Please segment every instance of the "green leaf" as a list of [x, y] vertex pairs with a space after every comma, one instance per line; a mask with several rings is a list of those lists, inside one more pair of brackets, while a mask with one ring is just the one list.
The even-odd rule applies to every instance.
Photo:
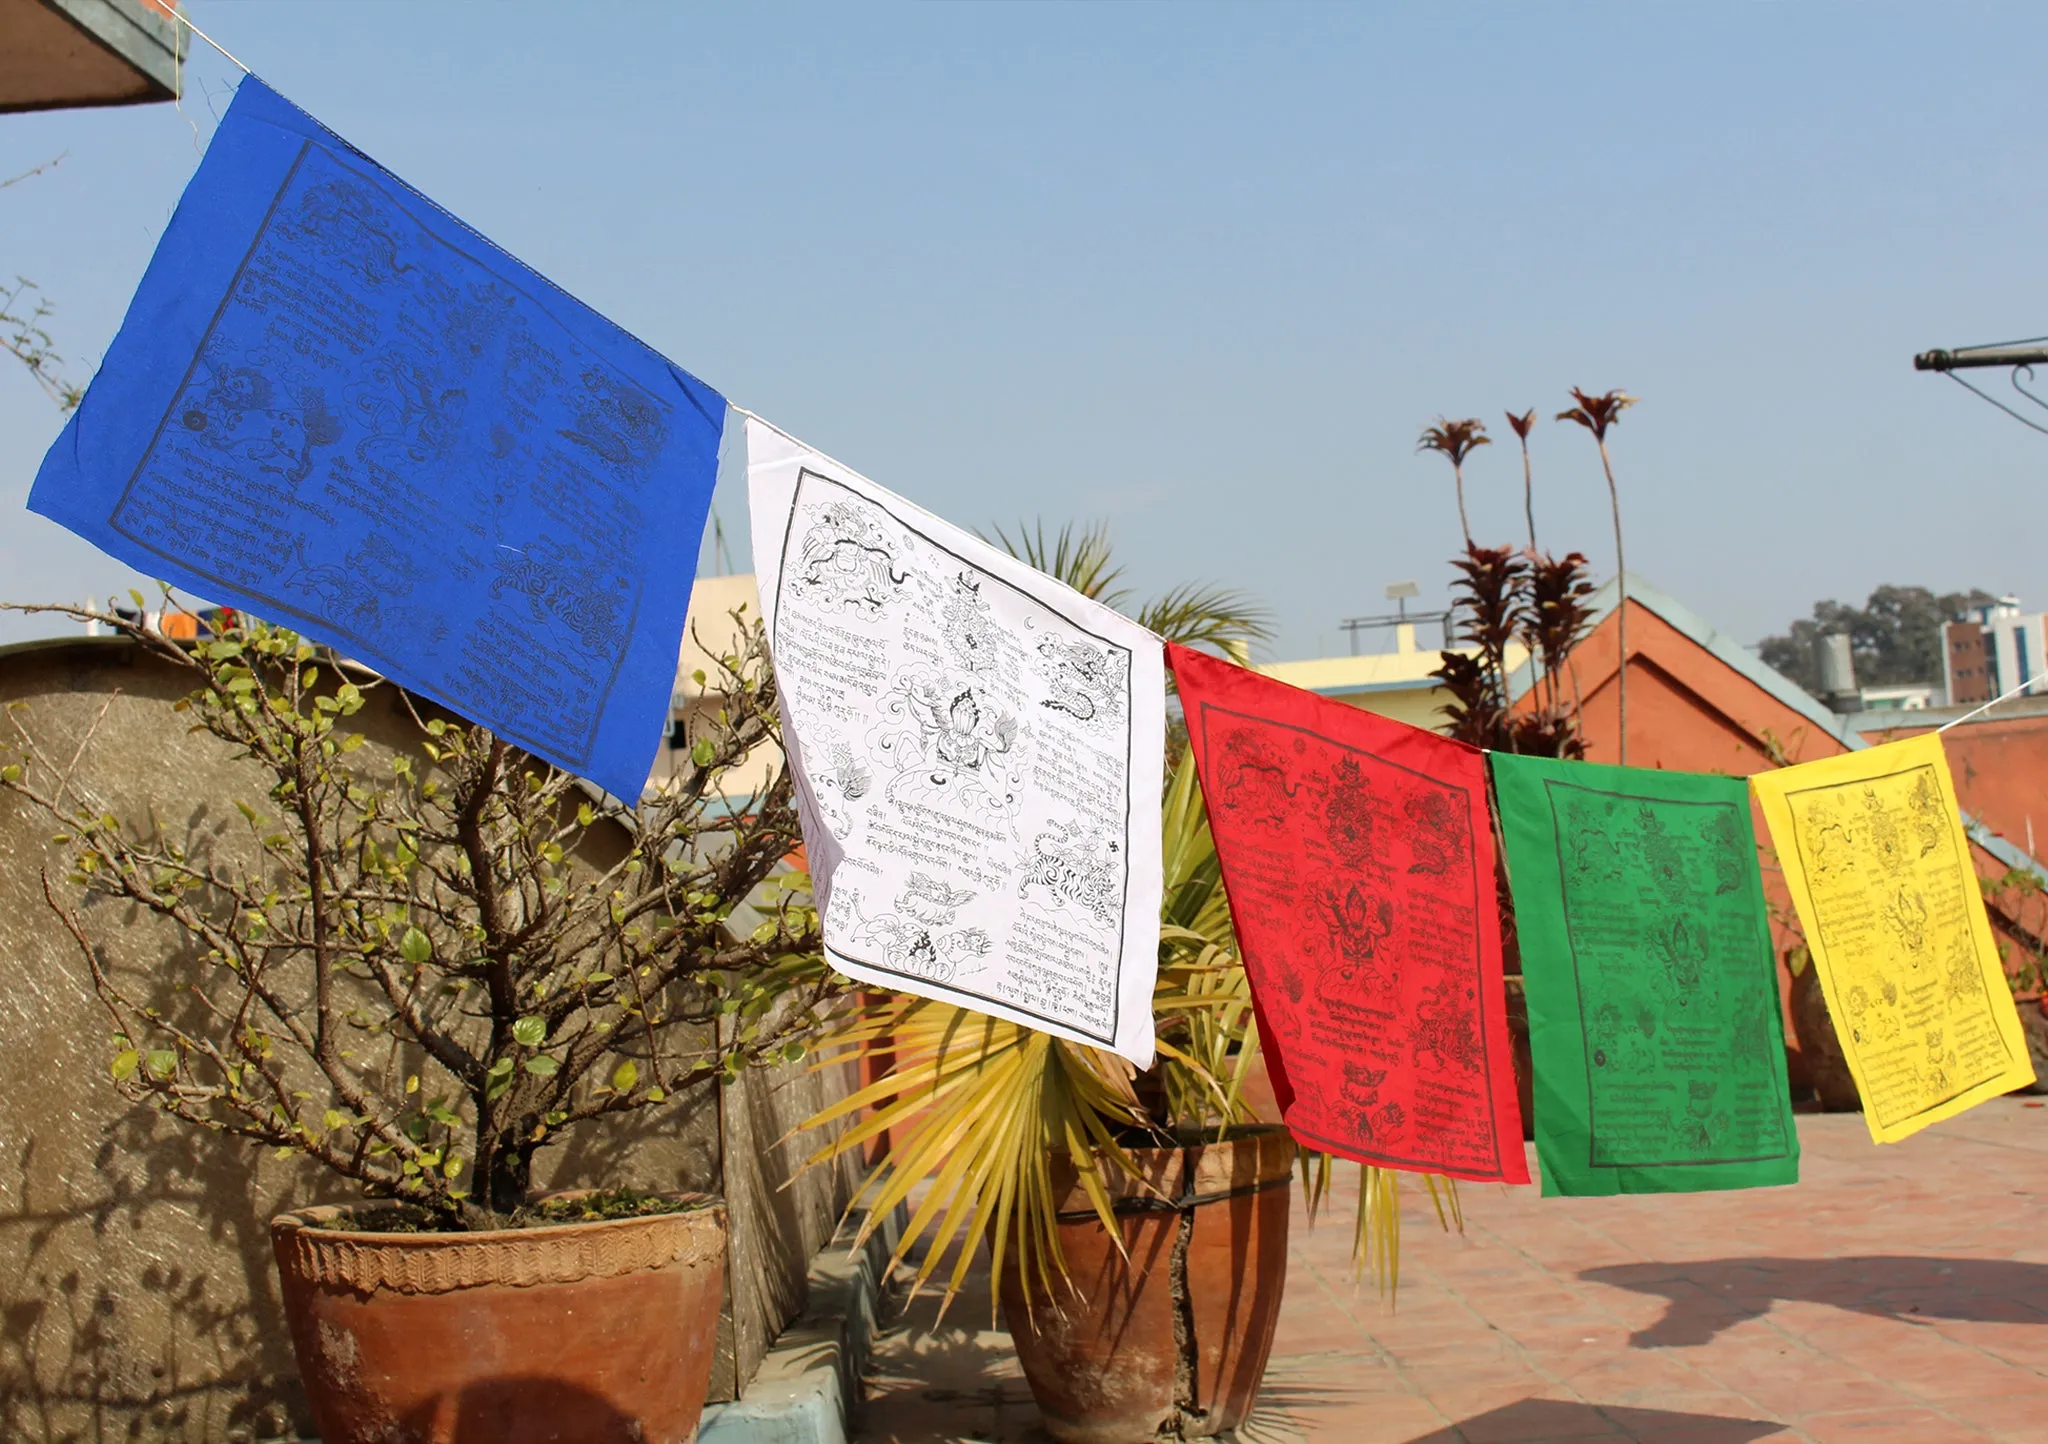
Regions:
[[323, 1116], [323, 1125], [330, 1132], [344, 1127], [348, 1121], [345, 1115], [335, 1109], [327, 1109]]
[[18, 765], [9, 765], [0, 768], [0, 782], [11, 783], [18, 782], [22, 775], [22, 768]]
[[539, 1017], [527, 1016], [519, 1019], [513, 1024], [511, 1031], [513, 1038], [522, 1045], [530, 1048], [539, 1046], [545, 1037], [545, 1024]]
[[595, 819], [594, 811], [588, 802], [584, 802], [579, 805], [577, 812], [577, 820], [579, 825], [586, 828], [590, 827]]
[[524, 1065], [527, 1072], [537, 1077], [552, 1077], [559, 1071], [559, 1061], [551, 1055], [542, 1054], [528, 1058]]
[[700, 738], [693, 745], [691, 749], [691, 756], [694, 763], [700, 767], [708, 765], [714, 756], [715, 750], [710, 740], [706, 738]]
[[487, 1071], [487, 1076], [494, 1079], [508, 1075], [514, 1066], [514, 1060], [501, 1057], [495, 1061]]
[[636, 1084], [639, 1076], [637, 1065], [633, 1060], [628, 1059], [621, 1062], [615, 1070], [611, 1080], [613, 1088], [621, 1094], [630, 1093]]
[[402, 955], [407, 962], [417, 965], [425, 964], [431, 958], [433, 950], [431, 942], [425, 934], [417, 928], [409, 926], [401, 939], [400, 950]]
[[136, 1049], [130, 1048], [119, 1052], [111, 1062], [110, 1071], [113, 1078], [117, 1081], [124, 1081], [134, 1074], [140, 1062], [140, 1056]]
[[152, 1050], [148, 1055], [147, 1061], [150, 1070], [160, 1078], [168, 1078], [175, 1074], [178, 1062], [178, 1055], [173, 1050]]

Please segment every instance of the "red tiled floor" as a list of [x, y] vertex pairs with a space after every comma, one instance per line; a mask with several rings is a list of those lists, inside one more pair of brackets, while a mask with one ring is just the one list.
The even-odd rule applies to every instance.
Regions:
[[[1249, 1444], [1321, 1439], [1350, 1444], [1509, 1444], [1611, 1439], [1706, 1444], [1770, 1441], [2048, 1444], [2048, 1113], [2002, 1099], [1893, 1147], [1876, 1148], [1856, 1115], [1801, 1118], [1805, 1181], [1795, 1188], [1682, 1196], [1541, 1200], [1534, 1189], [1465, 1188], [1466, 1234], [1444, 1236], [1420, 1195], [1409, 1202], [1398, 1308], [1354, 1280], [1347, 1254], [1351, 1219], [1339, 1212], [1311, 1230], [1297, 1213], [1285, 1309]], [[1044, 1440], [1005, 1333], [989, 1329], [986, 1291], [955, 1306], [943, 1335], [931, 1336], [926, 1300], [880, 1340], [861, 1437], [873, 1444]]]

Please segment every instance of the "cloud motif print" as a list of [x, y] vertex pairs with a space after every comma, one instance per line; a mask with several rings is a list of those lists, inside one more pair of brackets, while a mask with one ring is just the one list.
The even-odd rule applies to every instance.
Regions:
[[1159, 780], [1164, 770], [1164, 664], [1159, 642], [1134, 624], [749, 416], [744, 435], [757, 576], [802, 804], [809, 865], [824, 914], [827, 958], [843, 973], [882, 987], [933, 997], [1150, 1063], [1161, 893]]

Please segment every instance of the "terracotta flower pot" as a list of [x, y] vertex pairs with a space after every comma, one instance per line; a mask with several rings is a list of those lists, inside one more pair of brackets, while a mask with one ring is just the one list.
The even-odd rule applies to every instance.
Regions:
[[1506, 1017], [1524, 1141], [1533, 1141], [1535, 1137], [1534, 1116], [1533, 1057], [1525, 986], [1521, 975], [1510, 975], [1506, 980]]
[[2048, 1094], [2048, 995], [2033, 993], [2015, 994], [2015, 1002], [2036, 1076], [2035, 1082], [2014, 1091], [2032, 1095]]
[[322, 1444], [686, 1444], [694, 1435], [707, 1391], [723, 1288], [725, 1216], [723, 1203], [676, 1213], [474, 1233], [386, 1233], [349, 1230], [359, 1210], [316, 1207], [272, 1220], [272, 1242], [300, 1370]]
[[1007, 1263], [1000, 1288], [1005, 1319], [1048, 1434], [1061, 1444], [1136, 1444], [1176, 1421], [1182, 1438], [1211, 1437], [1242, 1424], [1253, 1405], [1272, 1345], [1285, 1281], [1294, 1144], [1283, 1126], [1237, 1128], [1223, 1144], [1191, 1134], [1187, 1146], [1131, 1149], [1154, 1193], [1123, 1179], [1112, 1187], [1127, 1258], [1119, 1254], [1076, 1181], [1064, 1190], [1058, 1231], [1074, 1288], [1054, 1300], [1037, 1293], [1028, 1303], [1015, 1262]]
[[1861, 1101], [1825, 1001], [1815, 966], [1809, 964], [1793, 978], [1790, 997], [1793, 1029], [1821, 1108], [1825, 1111], [1861, 1111]]

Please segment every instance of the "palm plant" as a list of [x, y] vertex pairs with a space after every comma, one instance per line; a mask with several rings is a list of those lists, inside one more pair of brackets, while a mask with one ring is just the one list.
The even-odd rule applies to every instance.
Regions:
[[1440, 416], [1434, 424], [1424, 429], [1417, 443], [1417, 451], [1433, 451], [1445, 456], [1453, 466], [1461, 528], [1468, 549], [1472, 540], [1462, 482], [1462, 467], [1465, 460], [1480, 446], [1491, 444], [1483, 423], [1477, 418], [1447, 420]]
[[[869, 1232], [923, 1183], [931, 1183], [895, 1247], [896, 1262], [928, 1243], [912, 1289], [923, 1287], [952, 1252], [946, 1299], [958, 1293], [984, 1244], [998, 1277], [1013, 1249], [1018, 1269], [1038, 1293], [1051, 1294], [1064, 1271], [1056, 1231], [1059, 1162], [1100, 1157], [1109, 1168], [1137, 1177], [1125, 1140], [1184, 1124], [1247, 1122], [1240, 1082], [1256, 1042], [1248, 992], [1232, 946], [1228, 912], [1190, 757], [1182, 759], [1167, 790], [1165, 829], [1165, 894], [1159, 977], [1154, 996], [1159, 1055], [1143, 1099], [1134, 1069], [1112, 1054], [930, 999], [889, 995], [869, 1004], [820, 1051], [820, 1067], [887, 1049], [894, 1061], [888, 1075], [833, 1105], [806, 1123], [812, 1127], [860, 1119], [812, 1155], [813, 1165], [853, 1152], [886, 1133], [891, 1149], [864, 1182], [852, 1205], [866, 1207]], [[1115, 1231], [1111, 1200], [1101, 1172], [1082, 1166], [1077, 1176], [1106, 1228]]]
[[[1200, 582], [1179, 584], [1138, 606], [1132, 617], [1164, 640], [1192, 647], [1209, 647], [1243, 661], [1243, 651], [1252, 643], [1271, 639], [1270, 618], [1266, 610], [1240, 591]], [[1049, 537], [1041, 521], [1018, 526], [1014, 535], [999, 525], [990, 539], [1013, 556], [1103, 605], [1128, 612], [1133, 593], [1124, 582], [1124, 567], [1115, 559], [1107, 524], [1099, 522], [1077, 529], [1071, 524], [1062, 526], [1056, 537]]]
[[1527, 520], [1529, 549], [1532, 555], [1536, 553], [1537, 547], [1533, 513], [1533, 478], [1529, 444], [1529, 435], [1536, 419], [1536, 409], [1532, 408], [1523, 413], [1506, 412], [1506, 419], [1518, 437], [1524, 464], [1525, 494], [1525, 515]]
[[1575, 422], [1593, 435], [1597, 445], [1610, 495], [1617, 554], [1617, 638], [1619, 657], [1617, 680], [1619, 723], [1618, 762], [1627, 765], [1627, 690], [1628, 652], [1626, 638], [1626, 573], [1618, 492], [1606, 442], [1607, 432], [1618, 422], [1621, 412], [1638, 400], [1617, 389], [1595, 396], [1575, 387], [1570, 389], [1575, 405], [1557, 414], [1557, 420]]
[[[950, 1304], [986, 1246], [998, 1278], [1010, 1258], [1032, 1293], [1051, 1298], [1066, 1277], [1054, 1213], [1068, 1178], [1077, 1176], [1106, 1231], [1118, 1238], [1109, 1183], [1138, 1175], [1128, 1147], [1159, 1142], [1186, 1128], [1219, 1130], [1257, 1120], [1244, 1099], [1244, 1082], [1259, 1053], [1256, 1018], [1192, 756], [1183, 754], [1168, 779], [1163, 804], [1163, 899], [1159, 969], [1153, 1004], [1159, 1061], [1143, 1074], [1112, 1054], [933, 1000], [885, 995], [868, 1003], [819, 1050], [821, 1068], [861, 1057], [888, 1061], [886, 1075], [807, 1121], [806, 1128], [855, 1121], [811, 1157], [814, 1166], [860, 1150], [885, 1135], [890, 1147], [849, 1206], [867, 1208], [866, 1234], [927, 1184], [894, 1251], [899, 1263], [924, 1245], [912, 1290], [928, 1284], [951, 1253], [944, 1298]], [[1268, 632], [1264, 612], [1238, 592], [1199, 584], [1179, 586], [1138, 609], [1139, 621], [1165, 637], [1236, 654]], [[1038, 525], [995, 537], [1012, 555], [1113, 606], [1128, 597], [1104, 527], [1064, 528], [1053, 538]], [[1398, 1175], [1368, 1167], [1362, 1171], [1355, 1251], [1384, 1287], [1398, 1278]], [[1311, 1209], [1327, 1199], [1330, 1161], [1304, 1157]], [[1457, 1218], [1454, 1184], [1428, 1180], [1441, 1217]]]

